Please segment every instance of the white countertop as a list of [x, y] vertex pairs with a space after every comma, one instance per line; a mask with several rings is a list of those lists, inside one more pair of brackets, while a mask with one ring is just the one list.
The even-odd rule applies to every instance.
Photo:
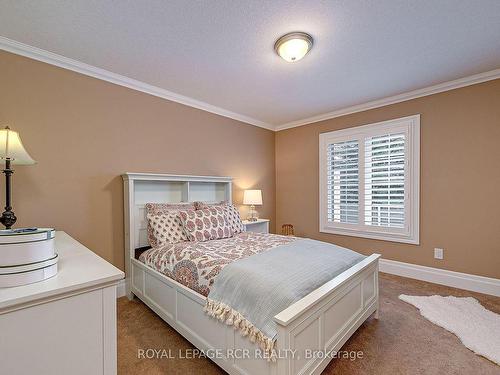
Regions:
[[264, 219], [260, 218], [255, 221], [243, 220], [242, 221], [242, 222], [244, 225], [255, 224], [268, 222], [271, 220], [267, 219]]
[[18, 305], [30, 304], [42, 299], [46, 299], [56, 295], [68, 294], [98, 286], [104, 284], [110, 284], [115, 283], [124, 278], [124, 273], [120, 270], [97, 255], [64, 232], [57, 230], [55, 238], [55, 249], [59, 256], [58, 269], [58, 274], [52, 278], [36, 283], [10, 288], [0, 288], [0, 314], [14, 308]]

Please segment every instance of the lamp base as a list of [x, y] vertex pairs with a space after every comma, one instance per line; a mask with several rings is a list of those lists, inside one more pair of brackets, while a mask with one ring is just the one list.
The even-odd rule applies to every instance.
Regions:
[[14, 172], [11, 168], [11, 161], [9, 157], [5, 161], [5, 168], [2, 172], [5, 174], [6, 180], [5, 191], [6, 195], [5, 210], [0, 218], [0, 223], [2, 223], [7, 229], [11, 229], [12, 225], [16, 222], [17, 219], [12, 210], [11, 201], [11, 176]]
[[2, 223], [6, 228], [7, 229], [11, 229], [11, 228], [15, 223], [17, 220], [17, 219], [13, 211], [9, 210], [7, 210], [3, 212], [1, 217], [0, 218], [0, 223]]
[[254, 222], [258, 220], [257, 212], [254, 205], [251, 205], [250, 208], [249, 212], [250, 216], [246, 219], [249, 220], [247, 221]]

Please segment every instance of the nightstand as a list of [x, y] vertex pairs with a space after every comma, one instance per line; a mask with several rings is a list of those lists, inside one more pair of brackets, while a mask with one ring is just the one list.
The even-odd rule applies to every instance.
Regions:
[[258, 219], [257, 221], [253, 221], [243, 220], [242, 222], [245, 227], [245, 230], [249, 232], [264, 233], [269, 233], [269, 224], [270, 220], [268, 219]]

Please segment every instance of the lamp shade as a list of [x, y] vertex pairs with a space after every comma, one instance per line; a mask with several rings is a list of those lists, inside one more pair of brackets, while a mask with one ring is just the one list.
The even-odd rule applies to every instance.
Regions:
[[23, 165], [30, 165], [36, 163], [27, 152], [24, 148], [18, 133], [12, 130], [8, 127], [0, 130], [0, 159], [3, 160], [10, 159], [12, 164]]
[[244, 190], [243, 204], [248, 205], [262, 205], [262, 195], [261, 190]]

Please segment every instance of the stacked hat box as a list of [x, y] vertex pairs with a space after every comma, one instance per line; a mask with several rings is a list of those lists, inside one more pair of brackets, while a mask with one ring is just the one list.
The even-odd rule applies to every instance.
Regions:
[[0, 230], [0, 287], [12, 287], [41, 281], [51, 277], [57, 274], [57, 268], [58, 256], [56, 252], [54, 242], [55, 234], [55, 230], [51, 228], [35, 228], [37, 229], [27, 231], [13, 230]]

